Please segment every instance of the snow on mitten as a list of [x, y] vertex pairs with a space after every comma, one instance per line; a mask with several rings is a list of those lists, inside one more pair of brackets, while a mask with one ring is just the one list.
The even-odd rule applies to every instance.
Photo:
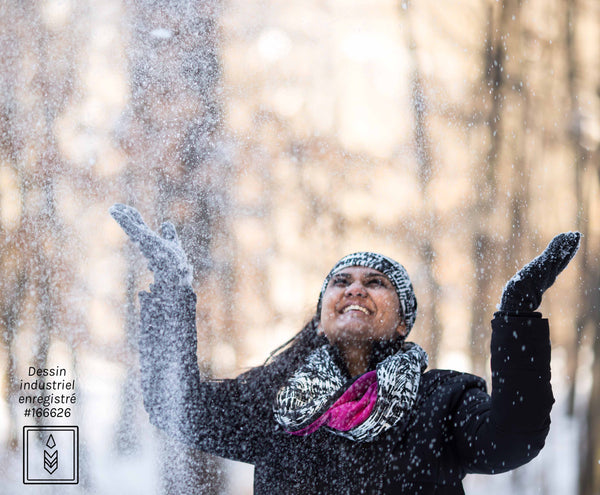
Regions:
[[193, 271], [181, 246], [175, 228], [172, 223], [166, 222], [161, 225], [160, 235], [151, 230], [145, 223], [137, 210], [130, 206], [117, 203], [110, 208], [109, 212], [133, 242], [138, 244], [143, 254], [148, 259], [148, 267], [154, 274], [156, 286], [163, 287], [191, 286]]
[[543, 293], [553, 284], [557, 276], [568, 264], [578, 250], [581, 234], [577, 232], [566, 232], [554, 237], [543, 252], [520, 270], [509, 280], [504, 289], [498, 311], [515, 314], [535, 311], [541, 303]]

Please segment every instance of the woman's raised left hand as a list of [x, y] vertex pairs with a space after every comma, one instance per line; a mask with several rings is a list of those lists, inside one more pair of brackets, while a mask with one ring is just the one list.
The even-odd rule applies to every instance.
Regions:
[[556, 278], [566, 267], [578, 250], [581, 236], [580, 232], [566, 232], [554, 237], [543, 252], [520, 270], [509, 280], [504, 289], [498, 309], [503, 312], [516, 314], [535, 311], [541, 303], [543, 293], [553, 284]]

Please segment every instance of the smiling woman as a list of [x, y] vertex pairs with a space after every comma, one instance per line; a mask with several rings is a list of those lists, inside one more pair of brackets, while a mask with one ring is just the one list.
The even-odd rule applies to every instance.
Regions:
[[337, 273], [330, 281], [323, 295], [320, 320], [320, 327], [325, 334], [332, 343], [340, 344], [346, 341], [353, 342], [370, 342], [375, 339], [390, 339], [403, 336], [407, 328], [403, 323], [398, 297], [393, 286], [383, 273], [362, 267], [348, 267]]
[[172, 224], [163, 224], [160, 236], [149, 229], [134, 208], [116, 204], [110, 211], [131, 239], [138, 243], [156, 277], [150, 291], [141, 294], [140, 355], [144, 404], [152, 423], [179, 440], [207, 452], [255, 465], [255, 494], [416, 494], [463, 495], [462, 480], [467, 473], [500, 473], [529, 462], [542, 449], [549, 427], [553, 398], [550, 383], [550, 347], [548, 321], [535, 312], [545, 292], [578, 250], [580, 234], [571, 232], [556, 236], [541, 255], [530, 262], [507, 283], [493, 321], [491, 345], [492, 391], [489, 396], [483, 378], [448, 370], [427, 370], [427, 355], [418, 345], [405, 340], [415, 322], [417, 303], [407, 271], [396, 261], [372, 252], [355, 253], [342, 258], [325, 278], [314, 317], [288, 344], [275, 351], [266, 364], [230, 380], [202, 380], [196, 359], [195, 296], [191, 288], [191, 271]]
[[[370, 358], [373, 341], [392, 341], [406, 337], [408, 331], [402, 307], [407, 307], [406, 292], [409, 292], [416, 304], [412, 287], [403, 267], [390, 259], [374, 253], [356, 253], [341, 259], [326, 278], [318, 303], [319, 325], [316, 331], [325, 335], [330, 343], [339, 348], [349, 369], [350, 373], [354, 376], [365, 372]], [[396, 278], [408, 281], [409, 291], [397, 291], [396, 286], [383, 272], [367, 266], [358, 266], [359, 262], [372, 264], [376, 261], [386, 260], [389, 274], [399, 273]]]

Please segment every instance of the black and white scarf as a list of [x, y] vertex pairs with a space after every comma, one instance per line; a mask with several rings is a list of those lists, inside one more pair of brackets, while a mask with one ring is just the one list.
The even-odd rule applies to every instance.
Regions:
[[421, 375], [427, 366], [427, 353], [415, 343], [404, 343], [401, 350], [385, 359], [376, 365], [376, 398], [367, 418], [359, 424], [345, 431], [332, 427], [321, 419], [332, 407], [361, 377], [357, 377], [349, 382], [333, 354], [334, 350], [329, 343], [312, 352], [304, 363], [278, 392], [274, 406], [275, 419], [288, 433], [305, 435], [311, 433], [321, 426], [332, 432], [358, 442], [375, 440], [382, 432], [396, 426], [405, 426], [417, 395]]

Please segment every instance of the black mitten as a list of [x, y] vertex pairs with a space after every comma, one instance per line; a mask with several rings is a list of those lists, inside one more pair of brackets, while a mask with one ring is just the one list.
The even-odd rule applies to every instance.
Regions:
[[543, 252], [520, 270], [509, 280], [504, 289], [498, 309], [503, 312], [515, 314], [533, 312], [539, 307], [543, 294], [554, 282], [559, 273], [565, 268], [578, 250], [581, 234], [577, 232], [567, 232], [555, 236]]

